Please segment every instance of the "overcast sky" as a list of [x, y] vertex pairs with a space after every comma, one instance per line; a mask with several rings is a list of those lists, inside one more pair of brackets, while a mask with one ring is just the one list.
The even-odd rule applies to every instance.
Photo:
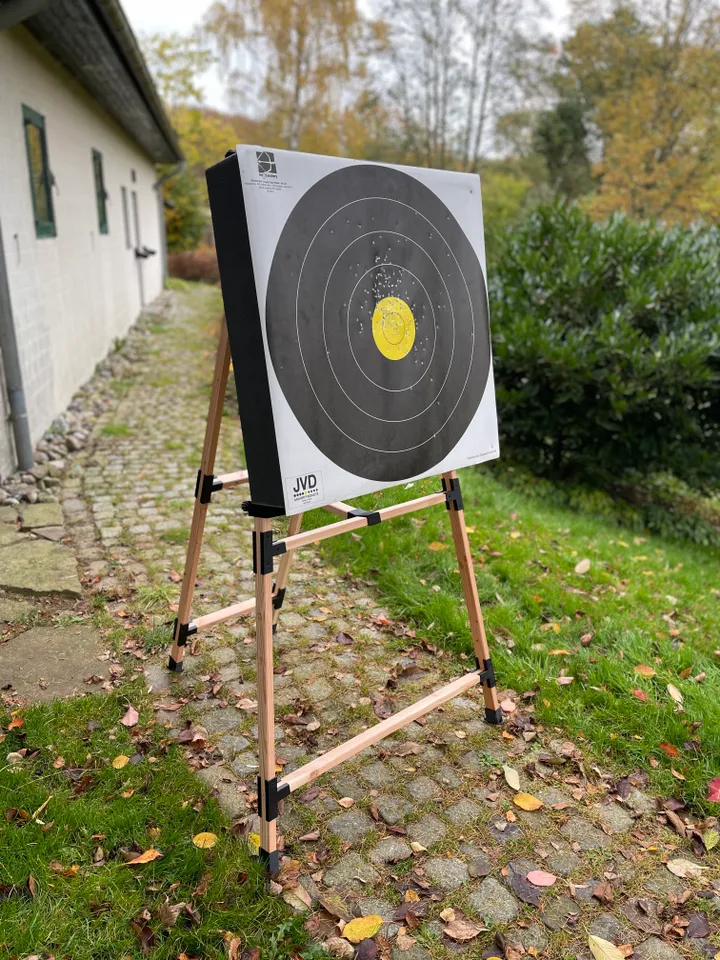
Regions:
[[[175, 31], [183, 33], [189, 32], [202, 18], [207, 9], [211, 6], [213, 0], [120, 0], [135, 34], [161, 32], [167, 33]], [[223, 84], [216, 69], [212, 69], [203, 78], [202, 84], [207, 104], [218, 109], [224, 110], [228, 109]], [[553, 18], [548, 23], [548, 28], [559, 35], [564, 34], [567, 28], [567, 19], [569, 8], [568, 0], [547, 0]], [[363, 8], [367, 4], [360, 0], [360, 4]]]

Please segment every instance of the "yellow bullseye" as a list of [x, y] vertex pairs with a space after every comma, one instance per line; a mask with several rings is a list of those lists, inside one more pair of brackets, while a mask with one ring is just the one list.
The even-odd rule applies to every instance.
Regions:
[[379, 301], [374, 310], [372, 318], [372, 331], [375, 344], [384, 357], [391, 360], [399, 360], [403, 358], [409, 353], [413, 346], [415, 338], [415, 320], [411, 309], [405, 301], [396, 297], [386, 297]]

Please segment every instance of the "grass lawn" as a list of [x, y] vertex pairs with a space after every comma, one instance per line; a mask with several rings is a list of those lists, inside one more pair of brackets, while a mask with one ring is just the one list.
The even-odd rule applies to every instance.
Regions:
[[[500, 687], [535, 692], [538, 719], [588, 743], [599, 757], [627, 773], [638, 767], [651, 773], [650, 785], [661, 792], [679, 794], [700, 808], [717, 814], [717, 804], [706, 804], [707, 780], [720, 775], [720, 642], [720, 558], [711, 548], [633, 534], [605, 519], [557, 507], [501, 482], [505, 465], [465, 470], [461, 475], [468, 527], [480, 594]], [[326, 556], [353, 576], [377, 585], [390, 616], [409, 618], [425, 638], [462, 652], [472, 651], [447, 513], [440, 507], [364, 530], [361, 537], [345, 536], [323, 542]], [[435, 479], [357, 499], [355, 503], [369, 509], [438, 489]], [[308, 524], [327, 523], [327, 514], [315, 510]], [[574, 572], [582, 560], [591, 562], [587, 573]], [[667, 685], [677, 689], [683, 705], [674, 700]]]
[[[169, 743], [144, 700], [144, 685], [138, 680], [119, 693], [38, 706], [16, 714], [24, 723], [9, 730], [11, 717], [0, 714], [0, 741], [0, 957], [66, 956], [78, 960], [114, 960], [144, 957], [143, 941], [155, 958], [217, 958], [229, 956], [226, 940], [238, 937], [240, 947], [261, 946], [263, 959], [288, 956], [306, 940], [301, 921], [288, 919], [288, 909], [281, 899], [264, 894], [263, 874], [258, 862], [231, 833], [230, 824], [187, 765], [178, 747]], [[140, 712], [140, 722], [131, 730], [120, 724], [129, 700]], [[212, 832], [219, 838], [212, 849], [198, 849], [192, 839], [200, 832]], [[131, 865], [127, 861], [150, 849], [163, 855], [145, 864]], [[111, 764], [118, 755], [131, 758], [120, 770]], [[174, 920], [172, 907], [188, 903]]]

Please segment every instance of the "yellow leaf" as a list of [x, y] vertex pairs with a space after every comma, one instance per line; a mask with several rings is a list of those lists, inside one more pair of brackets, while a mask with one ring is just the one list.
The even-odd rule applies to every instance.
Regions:
[[206, 849], [214, 847], [218, 839], [217, 835], [211, 832], [201, 832], [193, 837], [193, 843], [197, 848]]
[[517, 539], [521, 537], [521, 532], [516, 530], [515, 530], [510, 533], [511, 540], [512, 539]]
[[647, 665], [641, 664], [634, 667], [634, 672], [643, 677], [650, 678], [656, 675], [655, 669]]
[[543, 801], [536, 797], [530, 794], [522, 792], [518, 792], [513, 798], [513, 802], [520, 808], [527, 811], [534, 811], [540, 809], [543, 805]]
[[407, 889], [405, 893], [405, 902], [419, 902], [420, 898], [419, 894], [415, 891], [411, 889]]
[[378, 931], [384, 922], [381, 916], [373, 914], [368, 916], [354, 919], [347, 923], [342, 932], [343, 937], [353, 943], [359, 943], [363, 940], [373, 937]]
[[708, 851], [712, 850], [720, 841], [720, 835], [716, 829], [708, 829], [703, 835], [703, 843]]
[[126, 865], [138, 865], [147, 863], [160, 858], [164, 855], [156, 849], [150, 848], [133, 859], [128, 861]]
[[121, 796], [126, 799], [132, 797], [134, 794], [134, 789], [129, 789], [122, 792]]
[[426, 852], [427, 848], [420, 843], [416, 841], [412, 841], [410, 845], [412, 849], [415, 853]]
[[125, 755], [117, 755], [112, 762], [112, 767], [118, 770], [123, 768], [128, 763], [130, 758]]
[[595, 960], [625, 960], [624, 956], [616, 946], [608, 941], [596, 936], [589, 936], [588, 943]]
[[576, 574], [584, 574], [588, 572], [592, 563], [586, 558], [579, 561], [576, 565], [574, 569]]
[[439, 551], [447, 549], [448, 545], [441, 542], [435, 541], [428, 544], [428, 549], [434, 551]]
[[259, 856], [260, 845], [261, 841], [259, 834], [255, 833], [248, 833], [247, 840], [250, 856]]

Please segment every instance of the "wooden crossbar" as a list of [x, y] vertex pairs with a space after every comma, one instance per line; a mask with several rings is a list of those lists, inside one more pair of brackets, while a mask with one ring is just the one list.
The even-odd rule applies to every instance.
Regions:
[[222, 483], [223, 488], [231, 487], [248, 482], [249, 478], [248, 472], [244, 470], [240, 471], [216, 476], [215, 480]]
[[455, 680], [412, 705], [391, 716], [288, 774], [284, 777], [280, 786], [286, 785], [291, 792], [309, 783], [324, 773], [421, 717], [480, 683], [481, 676], [479, 671], [474, 671]]

